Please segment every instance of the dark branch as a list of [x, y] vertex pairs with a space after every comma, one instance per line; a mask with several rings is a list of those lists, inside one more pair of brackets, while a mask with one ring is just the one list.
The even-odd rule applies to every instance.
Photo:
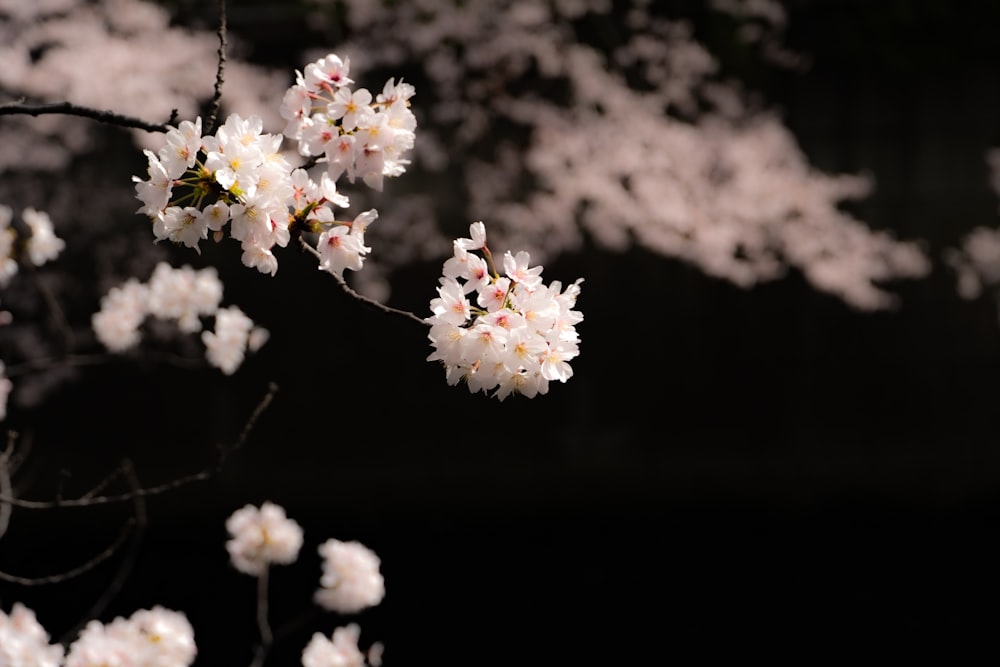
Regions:
[[224, 72], [226, 59], [227, 41], [227, 25], [226, 0], [219, 0], [219, 26], [217, 32], [219, 38], [217, 71], [213, 97], [211, 101], [210, 112], [206, 124], [205, 134], [210, 134], [214, 131], [221, 104], [222, 88], [224, 81]]
[[29, 267], [28, 272], [49, 310], [53, 324], [61, 335], [64, 349], [67, 353], [75, 348], [75, 337], [66, 317], [65, 312], [52, 290], [33, 265]]
[[[13, 496], [9, 464], [11, 456], [14, 451], [17, 434], [14, 431], [8, 432], [6, 446], [0, 454], [0, 495], [5, 496]], [[12, 507], [9, 503], [0, 501], [0, 539], [5, 534], [9, 526], [10, 518], [12, 511]]]
[[[126, 553], [114, 577], [99, 599], [95, 601], [88, 611], [76, 625], [64, 634], [61, 643], [66, 644], [81, 631], [89, 620], [99, 618], [114, 598], [125, 585], [138, 559], [147, 521], [145, 499], [136, 492], [133, 501], [133, 516], [129, 521], [136, 529], [131, 531], [131, 540]], [[130, 461], [126, 459], [119, 468], [119, 472], [124, 476], [133, 493], [141, 488], [138, 478]]]
[[[170, 125], [153, 123], [118, 113], [79, 106], [68, 102], [32, 104], [20, 102], [0, 104], [0, 115], [26, 115], [37, 116], [45, 114], [58, 114], [79, 116], [92, 119], [104, 123], [121, 127], [139, 129], [151, 132], [166, 132], [170, 129]], [[170, 119], [175, 120], [175, 112]]]
[[[85, 507], [132, 501], [150, 496], [161, 494], [192, 483], [209, 480], [221, 471], [229, 457], [244, 446], [257, 421], [272, 401], [278, 389], [277, 385], [272, 383], [264, 397], [258, 404], [249, 418], [237, 440], [227, 447], [220, 447], [218, 458], [215, 464], [200, 471], [154, 486], [134, 489], [120, 494], [96, 495], [91, 491], [78, 498], [46, 501], [36, 501], [17, 498], [8, 493], [0, 494], [0, 506], [5, 503], [15, 507], [31, 509], [47, 509], [59, 507]], [[107, 483], [102, 480], [101, 485]]]
[[268, 618], [269, 596], [268, 588], [269, 574], [269, 569], [265, 566], [264, 570], [257, 577], [257, 623], [260, 636], [260, 641], [256, 648], [251, 667], [261, 667], [266, 659], [273, 642], [272, 632]]
[[[6, 375], [11, 378], [31, 373], [65, 367], [74, 367], [97, 366], [107, 364], [129, 358], [121, 354], [105, 353], [97, 354], [70, 354], [66, 355], [32, 359], [7, 367]], [[205, 368], [205, 361], [201, 358], [182, 357], [174, 354], [159, 354], [147, 353], [146, 359], [156, 362], [183, 368]]]
[[[391, 307], [362, 295], [348, 285], [345, 279], [340, 275], [331, 273], [341, 287], [344, 292], [356, 299], [383, 312], [391, 314], [398, 315], [417, 322], [427, 327], [428, 323], [412, 312]], [[299, 241], [302, 247], [313, 255], [318, 259], [322, 259], [320, 253], [303, 238], [299, 236]]]
[[0, 572], [0, 581], [27, 586], [47, 585], [61, 583], [81, 575], [91, 570], [115, 554], [122, 546], [135, 524], [135, 519], [129, 519], [123, 526], [116, 540], [103, 551], [76, 568], [58, 574], [41, 577], [22, 577]]

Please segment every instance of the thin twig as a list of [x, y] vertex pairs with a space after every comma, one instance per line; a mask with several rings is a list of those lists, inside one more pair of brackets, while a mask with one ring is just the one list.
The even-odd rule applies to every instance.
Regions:
[[124, 473], [123, 467], [119, 466], [103, 480], [93, 487], [79, 498], [84, 500], [95, 496], [111, 485], [111, 483]]
[[257, 579], [257, 622], [260, 640], [250, 667], [262, 667], [273, 642], [273, 637], [268, 618], [269, 587], [269, 568], [265, 567]]
[[[101, 365], [125, 358], [125, 356], [108, 353], [98, 354], [73, 354], [32, 359], [8, 366], [6, 370], [7, 377], [12, 378], [30, 373], [71, 366], [76, 367]], [[182, 368], [201, 368], [207, 364], [203, 358], [184, 357], [176, 354], [161, 354], [149, 352], [145, 354], [144, 360], [163, 363]]]
[[[12, 496], [12, 489], [9, 465], [17, 437], [17, 433], [9, 430], [6, 445], [0, 455], [0, 495], [5, 496]], [[5, 534], [9, 526], [13, 506], [8, 502], [4, 501], [0, 501], [0, 539]]]
[[69, 324], [63, 309], [53, 292], [40, 275], [33, 269], [30, 273], [37, 288], [44, 300], [48, 308], [54, 324], [59, 331], [62, 338], [65, 351], [73, 350], [75, 346], [75, 336]]
[[99, 496], [89, 492], [81, 497], [70, 499], [60, 499], [48, 501], [38, 501], [16, 498], [7, 492], [0, 495], [0, 503], [8, 503], [13, 506], [31, 509], [48, 509], [58, 507], [86, 507], [132, 501], [150, 496], [161, 494], [192, 483], [209, 480], [221, 471], [229, 457], [243, 447], [257, 421], [272, 401], [278, 389], [277, 384], [271, 382], [267, 393], [255, 408], [236, 441], [228, 447], [220, 447], [218, 459], [214, 465], [197, 472], [151, 487], [139, 487], [124, 493]]
[[[16, 495], [17, 491], [17, 487], [14, 483], [14, 478], [23, 464], [29, 458], [34, 445], [33, 432], [29, 430], [25, 432], [9, 432], [7, 437], [12, 437], [16, 439], [16, 447], [10, 454], [6, 464], [7, 470], [11, 477], [12, 486], [11, 491], [11, 495]], [[24, 482], [23, 475], [18, 481], [18, 485]]]
[[125, 540], [135, 525], [135, 520], [130, 518], [123, 526], [114, 542], [100, 553], [79, 566], [58, 574], [39, 577], [22, 577], [13, 575], [0, 571], [0, 580], [26, 586], [35, 586], [61, 583], [86, 573], [112, 556], [124, 544]]
[[[0, 116], [7, 115], [26, 115], [37, 116], [45, 114], [58, 114], [85, 117], [104, 123], [121, 127], [139, 129], [151, 132], [167, 132], [170, 128], [169, 124], [152, 123], [133, 117], [109, 111], [100, 110], [76, 105], [69, 102], [31, 104], [23, 102], [0, 104]], [[171, 117], [172, 122], [175, 117], [175, 112]]]
[[[136, 529], [131, 531], [132, 538], [124, 557], [114, 577], [100, 597], [81, 618], [76, 625], [65, 633], [61, 642], [65, 644], [72, 640], [86, 624], [90, 620], [100, 617], [111, 602], [120, 592], [131, 574], [138, 559], [140, 548], [147, 523], [147, 515], [145, 501], [141, 494], [135, 493], [133, 501], [133, 516], [129, 521]], [[127, 459], [122, 462], [119, 469], [133, 491], [139, 490], [141, 486], [131, 461]]]
[[29, 373], [47, 370], [58, 367], [73, 366], [87, 366], [104, 364], [114, 359], [114, 355], [108, 354], [95, 354], [81, 355], [73, 355], [57, 356], [33, 359], [9, 366], [7, 370], [7, 376], [12, 378]]
[[300, 630], [308, 625], [322, 614], [322, 610], [317, 606], [314, 605], [294, 618], [287, 621], [272, 631], [273, 641], [277, 641]]
[[214, 131], [217, 118], [221, 106], [222, 88], [224, 81], [224, 72], [226, 59], [227, 41], [227, 25], [226, 0], [219, 0], [219, 24], [217, 32], [219, 40], [219, 45], [217, 51], [218, 58], [215, 84], [213, 97], [211, 101], [210, 112], [206, 124], [206, 134], [210, 134]]
[[[428, 323], [412, 312], [391, 307], [375, 300], [362, 295], [348, 285], [342, 275], [330, 272], [340, 285], [344, 292], [356, 299], [383, 312], [401, 316], [419, 323], [428, 327]], [[305, 239], [300, 236], [299, 241], [302, 247], [318, 259], [322, 259], [319, 251], [308, 243]]]

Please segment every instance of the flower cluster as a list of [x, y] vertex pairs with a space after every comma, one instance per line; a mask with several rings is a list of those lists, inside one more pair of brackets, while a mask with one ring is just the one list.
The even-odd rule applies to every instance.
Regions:
[[319, 633], [315, 633], [303, 652], [302, 659], [303, 667], [365, 667], [369, 665], [376, 667], [381, 664], [381, 644], [375, 644], [368, 652], [367, 659], [358, 646], [360, 630], [358, 624], [352, 624], [335, 629], [330, 639]]
[[345, 614], [356, 613], [366, 608], [378, 605], [385, 595], [384, 579], [379, 570], [380, 560], [376, 554], [362, 544], [356, 541], [344, 542], [334, 539], [329, 539], [319, 547], [319, 554], [323, 557], [321, 587], [315, 594], [315, 602], [326, 609]]
[[[289, 564], [297, 560], [303, 541], [303, 532], [298, 523], [287, 517], [283, 507], [270, 502], [264, 502], [260, 508], [248, 505], [236, 511], [227, 519], [226, 526], [231, 538], [226, 545], [233, 566], [239, 571], [258, 577], [270, 564]], [[316, 602], [325, 609], [345, 614], [354, 613], [379, 604], [385, 595], [384, 579], [379, 571], [380, 561], [376, 554], [359, 542], [344, 542], [330, 538], [318, 548], [323, 560], [320, 586], [315, 595]]]
[[9, 616], [0, 610], [0, 665], [50, 667], [94, 667], [108, 665], [133, 665], [137, 667], [186, 667], [192, 664], [197, 653], [193, 629], [184, 614], [160, 607], [138, 611], [127, 619], [119, 617], [107, 625], [95, 620], [89, 622], [74, 642], [70, 645], [64, 661], [64, 647], [59, 644], [49, 645], [49, 635], [38, 622], [33, 611], [16, 602]]
[[[729, 76], [711, 47], [735, 41], [701, 40], [698, 29], [673, 3], [590, 0], [543, 2], [424, 0], [417, 2], [372, 2], [368, 0], [313, 0], [331, 9], [326, 16], [346, 16], [351, 29], [339, 48], [366, 55], [366, 66], [394, 67], [403, 62], [418, 69], [422, 94], [421, 165], [458, 180], [455, 197], [399, 199], [383, 204], [383, 217], [437, 220], [454, 213], [457, 205], [473, 217], [489, 210], [492, 235], [517, 247], [530, 246], [534, 260], [543, 264], [586, 243], [615, 253], [631, 247], [687, 262], [704, 273], [748, 288], [798, 270], [812, 286], [867, 311], [897, 305], [892, 282], [925, 277], [933, 266], [925, 247], [884, 230], [873, 230], [843, 206], [869, 194], [874, 181], [862, 176], [826, 173], [812, 164], [780, 113], [773, 113], [756, 93]], [[717, 24], [730, 26], [746, 57], [797, 67], [804, 62], [781, 45], [786, 16], [775, 0], [717, 0], [695, 4], [702, 19], [715, 10], [731, 16]], [[386, 269], [421, 260], [450, 240], [435, 226], [382, 261]], [[612, 27], [622, 37], [612, 45], [578, 26], [583, 16], [592, 24]], [[499, 125], [517, 129], [497, 133]]]
[[166, 239], [197, 249], [210, 231], [217, 240], [221, 238], [224, 226], [229, 223], [229, 236], [241, 242], [243, 264], [273, 274], [277, 271], [277, 261], [270, 250], [276, 245], [285, 247], [289, 240], [288, 203], [294, 195], [290, 164], [279, 152], [281, 136], [262, 133], [262, 120], [258, 117], [243, 118], [233, 113], [213, 136], [201, 136], [201, 119], [184, 121], [166, 133], [166, 144], [155, 154], [149, 150], [144, 151], [148, 160], [148, 180], [144, 181], [135, 176], [137, 197], [145, 204], [138, 210], [152, 218], [154, 235], [158, 241]]
[[364, 245], [364, 230], [378, 215], [369, 210], [352, 221], [337, 221], [333, 207], [347, 208], [348, 198], [337, 191], [336, 180], [344, 173], [352, 183], [358, 174], [368, 186], [381, 191], [384, 177], [402, 174], [408, 161], [401, 156], [414, 145], [415, 118], [407, 105], [414, 87], [389, 80], [375, 100], [367, 89], [350, 90], [347, 61], [331, 54], [307, 66], [304, 74], [297, 72], [297, 82], [287, 90], [279, 112], [288, 121], [284, 134], [298, 141], [299, 153], [327, 165], [317, 183], [305, 168], [294, 167], [281, 152], [282, 135], [264, 133], [262, 119], [231, 114], [215, 134], [202, 136], [202, 120], [184, 121], [167, 132], [165, 143], [156, 153], [147, 149], [147, 178], [133, 177], [137, 198], [144, 204], [138, 211], [152, 218], [154, 237], [195, 248], [211, 234], [216, 241], [222, 240], [227, 224], [229, 236], [241, 243], [243, 264], [274, 276], [278, 265], [272, 249], [286, 246], [295, 230], [319, 233], [320, 268], [340, 275], [344, 269], [359, 270], [370, 249]]
[[303, 541], [303, 531], [297, 523], [287, 517], [284, 508], [266, 501], [260, 508], [248, 505], [234, 512], [226, 522], [226, 527], [232, 538], [225, 544], [232, 563], [237, 570], [258, 577], [270, 564], [290, 564], [296, 560]]
[[[446, 367], [448, 383], [453, 385], [464, 379], [473, 393], [494, 391], [493, 395], [502, 400], [514, 392], [530, 397], [546, 393], [551, 380], [567, 381], [573, 374], [568, 362], [579, 354], [579, 339], [575, 326], [583, 317], [574, 307], [582, 278], [564, 289], [558, 280], [547, 286], [541, 280], [542, 266], [531, 267], [528, 252], [505, 253], [502, 266], [505, 275], [499, 274], [486, 243], [486, 231], [482, 221], [470, 225], [470, 237], [454, 240], [453, 256], [445, 262], [437, 297], [429, 303], [433, 315], [425, 319], [431, 326], [429, 337], [435, 350], [427, 361], [439, 361]], [[475, 292], [475, 307], [467, 295]], [[473, 253], [479, 249], [484, 257]]]
[[[290, 564], [296, 560], [303, 542], [303, 532], [300, 526], [287, 516], [284, 508], [266, 501], [260, 508], [248, 505], [234, 512], [227, 520], [226, 527], [232, 538], [225, 544], [233, 566], [241, 572], [259, 577], [273, 564]], [[318, 548], [323, 560], [320, 586], [315, 595], [316, 602], [325, 609], [343, 614], [355, 613], [380, 603], [385, 593], [384, 580], [379, 571], [380, 560], [375, 553], [360, 543], [329, 539]], [[358, 647], [359, 627], [355, 624], [335, 629], [330, 639], [317, 632], [304, 650], [302, 660], [304, 667], [363, 667], [380, 665], [381, 645], [374, 644], [365, 656]]]
[[409, 108], [409, 99], [415, 91], [412, 85], [389, 79], [375, 99], [366, 88], [351, 89], [353, 80], [349, 78], [349, 61], [332, 54], [308, 65], [303, 73], [297, 72], [296, 83], [287, 90], [280, 108], [281, 116], [288, 121], [283, 134], [298, 141], [299, 152], [304, 156], [322, 157], [327, 165], [327, 172], [334, 181], [345, 173], [352, 184], [358, 175], [371, 188], [382, 191], [383, 176], [399, 176], [409, 162], [401, 157], [414, 146], [416, 120]]
[[[15, 224], [13, 210], [10, 206], [0, 204], [0, 288], [6, 288], [17, 273], [21, 264], [38, 267], [56, 259], [65, 247], [65, 242], [55, 234], [54, 226], [48, 213], [28, 207], [22, 210], [20, 225]], [[6, 420], [8, 399], [14, 385], [7, 376], [5, 364], [0, 359], [0, 421]], [[0, 311], [0, 326], [8, 325], [14, 319], [9, 311]]]
[[197, 653], [193, 629], [183, 613], [158, 607], [147, 610], [140, 610], [127, 619], [120, 617], [105, 625], [95, 620], [88, 623], [76, 641], [71, 645], [65, 661], [65, 667], [92, 667], [117, 664], [126, 664], [144, 667], [186, 667], [192, 664]]
[[53, 224], [48, 214], [29, 207], [23, 210], [21, 220], [30, 232], [19, 247], [19, 236], [13, 225], [13, 210], [8, 206], [0, 204], [0, 287], [5, 287], [18, 270], [18, 259], [26, 260], [35, 266], [40, 266], [56, 258], [65, 247], [65, 242], [55, 234]]
[[64, 650], [61, 644], [49, 645], [49, 635], [38, 621], [33, 611], [19, 603], [15, 603], [9, 615], [0, 610], [0, 666], [30, 665], [38, 667], [58, 667], [62, 661]]
[[267, 340], [267, 331], [258, 327], [237, 307], [219, 308], [222, 297], [223, 287], [214, 268], [195, 270], [188, 266], [176, 269], [161, 261], [156, 267], [148, 283], [143, 283], [133, 278], [113, 288], [102, 298], [100, 310], [92, 316], [92, 326], [99, 341], [112, 352], [124, 352], [136, 346], [141, 340], [141, 326], [148, 316], [175, 322], [181, 333], [196, 333], [202, 329], [202, 317], [214, 316], [216, 332], [202, 331], [202, 339], [206, 346], [208, 362], [230, 375], [241, 365], [247, 351], [256, 351]]

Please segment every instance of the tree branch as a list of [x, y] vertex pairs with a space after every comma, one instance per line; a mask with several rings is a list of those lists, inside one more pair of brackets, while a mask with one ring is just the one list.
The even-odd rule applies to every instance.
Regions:
[[[133, 117], [109, 111], [100, 110], [76, 105], [69, 102], [30, 104], [20, 101], [0, 104], [0, 116], [7, 115], [26, 115], [37, 116], [45, 114], [57, 114], [78, 116], [92, 119], [104, 123], [121, 127], [139, 129], [151, 132], [157, 132], [166, 133], [170, 128], [170, 124], [164, 124], [152, 123]], [[173, 109], [169, 123], [176, 122], [177, 111]]]
[[[197, 472], [150, 487], [137, 487], [127, 492], [119, 494], [95, 495], [90, 491], [78, 498], [37, 501], [13, 497], [10, 493], [0, 494], [0, 508], [5, 504], [28, 509], [49, 509], [59, 507], [85, 507], [132, 501], [150, 496], [161, 494], [192, 483], [209, 480], [221, 471], [229, 457], [244, 446], [257, 421], [272, 401], [278, 389], [277, 384], [271, 383], [266, 394], [253, 411], [236, 441], [228, 447], [220, 446], [218, 459], [214, 465]], [[102, 480], [101, 486], [107, 482]]]
[[27, 586], [35, 586], [61, 583], [81, 575], [91, 570], [109, 558], [121, 548], [132, 529], [136, 524], [135, 519], [129, 519], [123, 526], [114, 542], [100, 553], [79, 566], [58, 574], [39, 577], [24, 577], [13, 575], [0, 571], [0, 581]]
[[219, 25], [217, 31], [219, 40], [217, 70], [213, 97], [211, 101], [210, 112], [205, 127], [205, 133], [210, 135], [214, 131], [218, 114], [221, 106], [222, 88], [224, 81], [224, 72], [226, 59], [227, 41], [227, 27], [226, 0], [219, 0]]
[[[114, 577], [99, 599], [95, 601], [88, 611], [75, 626], [67, 631], [63, 636], [61, 643], [67, 644], [85, 626], [88, 621], [99, 617], [114, 598], [123, 588], [137, 561], [147, 522], [147, 515], [144, 497], [136, 493], [133, 499], [133, 517], [130, 522], [136, 529], [132, 532], [132, 538], [125, 556]], [[119, 470], [127, 481], [132, 491], [138, 491], [141, 487], [133, 466], [127, 458], [122, 463]]]
[[[9, 464], [17, 437], [16, 432], [10, 431], [8, 433], [6, 446], [0, 454], [0, 496], [13, 496]], [[0, 501], [0, 539], [5, 534], [9, 526], [10, 518], [12, 511], [12, 505], [8, 502], [4, 501]]]
[[[383, 312], [401, 316], [419, 323], [428, 327], [428, 323], [412, 312], [391, 307], [375, 300], [362, 295], [348, 285], [342, 275], [330, 273], [340, 285], [343, 291], [354, 298], [362, 302]], [[300, 235], [299, 240], [302, 247], [318, 259], [322, 259], [320, 253], [303, 238]]]
[[260, 636], [260, 642], [256, 648], [251, 667], [261, 667], [266, 659], [273, 642], [273, 637], [268, 617], [269, 597], [269, 569], [266, 565], [257, 578], [257, 623]]

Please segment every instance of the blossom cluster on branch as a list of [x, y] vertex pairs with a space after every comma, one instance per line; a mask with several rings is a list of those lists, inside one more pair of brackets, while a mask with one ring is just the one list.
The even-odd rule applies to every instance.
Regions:
[[[329, 54], [309, 64], [283, 96], [280, 113], [288, 121], [283, 134], [297, 141], [299, 154], [324, 166], [318, 184], [304, 167], [293, 168], [279, 151], [282, 137], [261, 133], [261, 119], [231, 115], [214, 135], [202, 135], [201, 118], [170, 128], [158, 153], [147, 148], [148, 178], [134, 177], [137, 198], [144, 204], [138, 211], [152, 218], [155, 239], [172, 241], [196, 249], [210, 234], [219, 241], [228, 223], [230, 236], [241, 242], [243, 264], [273, 276], [278, 269], [273, 247], [286, 247], [293, 233], [315, 233], [319, 267], [341, 278], [345, 269], [359, 271], [371, 249], [365, 245], [365, 230], [379, 215], [373, 208], [348, 221], [336, 221], [332, 207], [348, 207], [348, 197], [337, 190], [336, 180], [345, 175], [352, 184], [357, 177], [374, 190], [383, 190], [383, 179], [405, 173], [406, 154], [414, 145], [416, 120], [408, 105], [415, 91], [412, 85], [390, 78], [376, 97], [365, 88], [351, 89], [350, 60]], [[550, 380], [567, 381], [573, 374], [568, 362], [579, 354], [576, 325], [583, 317], [574, 309], [580, 280], [563, 291], [560, 282], [545, 287], [538, 276], [542, 267], [529, 267], [529, 253], [505, 254], [501, 278], [485, 245], [485, 227], [480, 221], [472, 226], [473, 239], [458, 239], [454, 244], [455, 256], [446, 263], [438, 298], [431, 301], [430, 339], [437, 351], [429, 359], [443, 361], [450, 385], [464, 379], [471, 390], [490, 392], [501, 401], [513, 392], [530, 397], [547, 393]], [[463, 295], [478, 289], [476, 314]], [[486, 255], [484, 261], [469, 253], [478, 249]]]
[[13, 210], [8, 206], [0, 205], [0, 287], [5, 287], [18, 270], [18, 261], [26, 261], [33, 266], [41, 266], [50, 261], [56, 259], [65, 247], [65, 242], [55, 234], [51, 218], [47, 212], [28, 207], [22, 211], [21, 219], [28, 232], [26, 237], [13, 226]]
[[[194, 630], [184, 613], [159, 607], [137, 611], [128, 618], [117, 618], [106, 624], [91, 619], [68, 647], [51, 643], [49, 635], [32, 610], [16, 602], [9, 614], [0, 609], [0, 665], [14, 667], [102, 667], [113, 665], [144, 667], [190, 667], [197, 654]], [[257, 578], [265, 586], [259, 590], [258, 604], [266, 610], [268, 568], [277, 564], [287, 565], [296, 562], [303, 542], [303, 531], [297, 523], [288, 517], [281, 506], [266, 501], [260, 507], [249, 505], [235, 511], [225, 522], [231, 539], [225, 544], [234, 568]], [[329, 539], [318, 548], [323, 559], [320, 585], [315, 596], [316, 603], [325, 609], [347, 616], [380, 604], [385, 590], [377, 556], [363, 544]], [[355, 622], [335, 629], [330, 637], [315, 632], [301, 654], [303, 667], [377, 667], [383, 647], [376, 643], [363, 653], [358, 645], [360, 627]], [[259, 620], [265, 644], [271, 642], [269, 622], [265, 613]]]
[[[225, 523], [231, 539], [225, 544], [232, 564], [237, 570], [258, 578], [265, 585], [268, 568], [273, 565], [287, 565], [296, 562], [304, 539], [302, 527], [286, 515], [283, 507], [266, 501], [260, 507], [247, 505], [233, 513]], [[368, 548], [356, 541], [344, 542], [331, 538], [318, 547], [323, 558], [320, 585], [314, 596], [315, 602], [324, 609], [342, 614], [354, 614], [380, 603], [385, 595], [384, 580], [379, 570], [380, 559]], [[302, 653], [303, 667], [375, 667], [380, 663], [381, 644], [374, 644], [365, 655], [358, 647], [359, 627], [353, 623], [334, 630], [330, 638], [315, 632]]]
[[[6, 288], [18, 272], [21, 264], [33, 267], [39, 267], [57, 258], [65, 247], [65, 241], [56, 235], [52, 221], [47, 212], [28, 207], [21, 212], [20, 225], [15, 225], [13, 211], [10, 206], [0, 205], [0, 288]], [[0, 359], [0, 422], [6, 418], [8, 399], [14, 385], [6, 375], [6, 365]], [[10, 326], [13, 316], [5, 311], [0, 311], [0, 326]]]
[[[146, 284], [133, 277], [123, 284], [112, 288], [101, 300], [101, 309], [91, 317], [97, 339], [111, 352], [123, 352], [136, 347], [141, 341], [143, 323], [150, 317], [175, 323], [179, 333], [190, 334], [200, 332], [208, 361], [228, 375], [234, 373], [242, 363], [248, 350], [252, 353], [262, 346], [269, 336], [266, 329], [259, 327], [237, 306], [220, 307], [224, 288], [214, 267], [195, 270], [188, 266], [176, 269], [161, 261]], [[215, 331], [203, 331], [202, 317], [213, 317], [215, 324]]]
[[352, 183], [358, 175], [370, 187], [381, 191], [384, 177], [398, 176], [405, 171], [405, 153], [413, 146], [416, 121], [408, 106], [414, 87], [389, 80], [375, 100], [366, 88], [350, 89], [349, 62], [331, 54], [309, 64], [285, 94], [280, 113], [289, 120], [283, 133], [297, 140], [300, 154], [327, 165], [317, 184], [305, 168], [295, 167], [280, 153], [282, 136], [262, 132], [263, 121], [256, 116], [245, 119], [233, 113], [213, 135], [202, 135], [201, 119], [185, 121], [167, 131], [164, 146], [156, 153], [147, 149], [148, 178], [135, 177], [137, 196], [144, 205], [138, 210], [152, 218], [156, 240], [167, 239], [195, 249], [211, 232], [218, 241], [228, 223], [230, 236], [241, 243], [243, 264], [274, 276], [279, 265], [271, 249], [288, 245], [292, 232], [317, 232], [322, 268], [340, 276], [345, 268], [359, 271], [370, 248], [364, 245], [364, 231], [378, 214], [370, 210], [349, 221], [337, 221], [332, 207], [348, 207], [348, 198], [337, 191], [336, 181], [344, 173]]
[[[431, 326], [429, 338], [436, 350], [427, 359], [441, 362], [445, 368], [449, 385], [464, 380], [471, 392], [490, 392], [501, 401], [514, 392], [530, 397], [547, 393], [549, 381], [566, 381], [573, 375], [569, 361], [579, 355], [579, 337], [574, 326], [583, 319], [582, 313], [573, 309], [580, 290], [581, 279], [563, 289], [558, 280], [547, 286], [541, 280], [542, 267], [530, 265], [530, 255], [522, 250], [513, 256], [509, 251], [504, 255], [501, 274], [486, 243], [485, 224], [478, 222], [470, 226], [470, 237], [454, 241], [454, 254], [444, 265], [437, 297], [430, 302], [433, 315], [426, 319]], [[467, 295], [475, 292], [475, 307]], [[473, 252], [482, 251], [483, 258]]]
[[9, 615], [0, 609], [0, 665], [15, 667], [100, 667], [107, 665], [133, 665], [137, 667], [187, 667], [192, 664], [197, 654], [193, 628], [183, 613], [159, 607], [137, 611], [128, 618], [119, 617], [106, 624], [93, 620], [89, 622], [66, 650], [61, 644], [50, 644], [49, 635], [37, 619], [34, 611], [16, 602]]

